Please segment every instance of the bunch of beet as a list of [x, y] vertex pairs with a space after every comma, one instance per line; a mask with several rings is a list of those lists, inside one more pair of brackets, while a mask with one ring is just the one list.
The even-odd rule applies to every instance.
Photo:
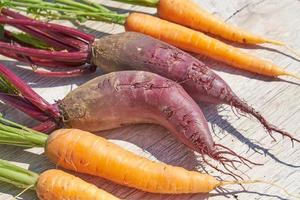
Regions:
[[[55, 76], [74, 76], [94, 71], [98, 67], [109, 74], [94, 79], [76, 89], [54, 105], [48, 103], [39, 96], [22, 81], [3, 66], [0, 66], [1, 75], [0, 94], [1, 99], [26, 113], [42, 123], [35, 129], [45, 132], [64, 126], [78, 128], [90, 131], [100, 131], [137, 123], [154, 123], [164, 126], [182, 142], [193, 150], [217, 160], [229, 171], [228, 164], [235, 168], [235, 163], [240, 162], [245, 164], [253, 162], [239, 156], [227, 147], [214, 143], [205, 118], [196, 102], [206, 102], [216, 104], [227, 104], [255, 117], [266, 129], [270, 133], [274, 131], [288, 137], [293, 141], [300, 141], [288, 133], [279, 129], [270, 123], [262, 116], [234, 93], [225, 81], [216, 74], [207, 66], [187, 53], [165, 43], [148, 36], [139, 33], [129, 32], [107, 36], [97, 39], [90, 35], [68, 27], [38, 21], [31, 19], [7, 9], [1, 9], [0, 24], [13, 26], [47, 44], [49, 49], [40, 49], [15, 37], [8, 30], [4, 30], [4, 36], [0, 44], [0, 53], [7, 56], [32, 65], [46, 67], [53, 70], [58, 68], [61, 70], [47, 71], [38, 69], [34, 72], [44, 75]], [[225, 155], [234, 155], [239, 159], [229, 159]]]

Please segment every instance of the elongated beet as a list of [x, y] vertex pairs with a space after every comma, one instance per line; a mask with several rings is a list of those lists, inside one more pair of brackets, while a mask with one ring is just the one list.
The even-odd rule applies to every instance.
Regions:
[[[200, 108], [181, 86], [175, 82], [153, 73], [140, 71], [123, 71], [121, 72], [115, 72], [95, 78], [69, 93], [64, 99], [59, 102], [59, 107], [63, 114], [64, 121], [67, 126], [95, 132], [120, 127], [125, 125], [141, 123], [152, 123], [161, 125], [166, 128], [172, 133], [182, 142], [192, 149], [202, 154], [206, 154], [215, 159], [225, 163], [230, 161], [224, 157], [224, 154], [232, 154], [237, 155], [228, 149], [220, 145], [214, 143], [208, 127], [208, 124]], [[241, 158], [242, 163], [247, 160]]]
[[262, 125], [266, 128], [269, 133], [274, 131], [288, 137], [293, 141], [300, 142], [300, 141], [288, 133], [277, 128], [271, 124], [258, 112], [237, 96], [226, 82], [203, 63], [189, 54], [182, 51], [182, 50], [143, 34], [132, 32], [127, 32], [119, 34], [106, 36], [99, 39], [93, 44], [93, 52], [92, 63], [101, 68], [104, 72], [108, 72], [124, 70], [141, 70], [156, 73], [180, 83], [192, 98], [198, 102], [205, 102], [219, 104], [227, 104], [237, 108], [242, 111], [253, 116], [260, 121]]

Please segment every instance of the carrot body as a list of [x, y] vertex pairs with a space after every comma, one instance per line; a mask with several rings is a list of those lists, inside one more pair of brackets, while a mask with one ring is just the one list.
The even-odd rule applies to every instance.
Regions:
[[204, 55], [233, 66], [237, 68], [268, 76], [292, 75], [283, 70], [279, 67], [267, 61], [244, 53], [236, 48], [226, 44], [220, 41], [210, 37], [204, 34], [182, 26], [149, 15], [138, 13], [131, 13], [127, 18], [125, 27], [127, 31], [131, 31], [140, 32], [151, 36], [159, 39], [182, 49], [192, 52]]
[[59, 166], [80, 172], [105, 178], [123, 185], [136, 188], [145, 191], [155, 193], [170, 193], [174, 194], [183, 193], [208, 193], [223, 183], [209, 175], [191, 171], [161, 163], [154, 162], [142, 157], [136, 155], [98, 136], [76, 129], [61, 129], [52, 133], [48, 139], [45, 151], [49, 159], [53, 161]]
[[60, 170], [48, 170], [41, 174], [37, 182], [36, 188], [36, 192], [40, 200], [78, 200], [82, 199], [89, 200], [118, 200], [118, 198], [100, 189], [95, 186], [84, 181], [83, 180]]
[[192, 0], [160, 0], [157, 8], [159, 17], [164, 19], [170, 21], [192, 28], [192, 29], [216, 35], [228, 40], [240, 43], [253, 44], [271, 43], [275, 44], [279, 42], [267, 39], [243, 30], [233, 25], [227, 23], [221, 19], [212, 14], [205, 10], [197, 3]]

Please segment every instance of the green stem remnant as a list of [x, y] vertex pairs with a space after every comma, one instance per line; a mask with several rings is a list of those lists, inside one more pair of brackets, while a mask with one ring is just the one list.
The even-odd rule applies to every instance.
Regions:
[[4, 117], [0, 116], [0, 144], [5, 144], [24, 147], [45, 147], [46, 142], [48, 137], [47, 135], [33, 130], [26, 127], [13, 122], [3, 118]]
[[125, 22], [127, 14], [119, 14], [115, 12], [110, 10], [99, 4], [94, 3], [88, 0], [82, 0], [78, 1], [70, 0], [57, 0], [53, 1], [39, 0], [0, 0], [0, 7], [12, 8], [20, 11], [24, 11], [32, 14], [39, 17], [43, 16], [48, 19], [59, 19], [76, 20], [80, 22], [83, 22], [87, 20], [104, 21], [104, 22], [115, 23], [123, 25]]
[[137, 5], [151, 7], [157, 7], [159, 3], [159, 0], [112, 0], [115, 1], [121, 2], [125, 3]]
[[11, 81], [8, 81], [1, 73], [0, 76], [0, 92], [3, 93], [9, 94], [12, 95], [18, 95], [21, 93], [9, 82]]
[[51, 50], [52, 48], [46, 44], [46, 43], [35, 37], [25, 33], [21, 32], [12, 32], [12, 36], [18, 40], [33, 47], [46, 50]]
[[39, 175], [30, 171], [14, 165], [9, 163], [9, 162], [2, 160], [0, 160], [0, 181], [15, 185], [17, 187], [22, 188], [26, 188], [35, 189], [35, 186], [38, 179]]

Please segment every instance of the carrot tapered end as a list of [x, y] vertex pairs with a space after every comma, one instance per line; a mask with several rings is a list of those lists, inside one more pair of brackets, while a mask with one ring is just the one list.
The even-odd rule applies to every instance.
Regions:
[[287, 49], [297, 57], [297, 59], [300, 59], [300, 52], [286, 44], [286, 43], [280, 41], [268, 39], [269, 40], [265, 40], [265, 43], [267, 43], [279, 46], [283, 46]]
[[300, 76], [292, 73], [286, 72], [287, 73], [283, 75], [285, 75], [295, 78], [299, 80], [300, 80]]

